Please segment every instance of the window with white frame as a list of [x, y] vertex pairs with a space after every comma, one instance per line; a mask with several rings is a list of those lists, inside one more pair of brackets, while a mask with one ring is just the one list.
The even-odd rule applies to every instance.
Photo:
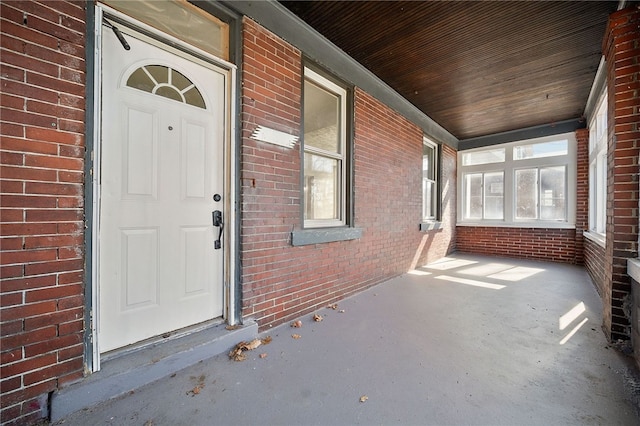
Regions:
[[606, 210], [607, 188], [607, 95], [605, 91], [599, 100], [593, 116], [590, 121], [589, 130], [589, 215], [589, 231], [604, 240], [606, 229]]
[[303, 141], [304, 156], [303, 207], [305, 228], [338, 226], [346, 224], [347, 163], [346, 147], [347, 131], [347, 93], [346, 89], [309, 68], [304, 69], [303, 109], [304, 136]]
[[422, 217], [422, 221], [433, 221], [437, 220], [439, 215], [438, 208], [438, 146], [427, 138], [423, 138], [423, 152], [422, 161], [423, 166], [422, 195], [423, 204]]
[[555, 136], [515, 142], [460, 152], [458, 168], [459, 194], [459, 225], [476, 224], [502, 226], [563, 227], [571, 227], [575, 225], [575, 140], [573, 133]]

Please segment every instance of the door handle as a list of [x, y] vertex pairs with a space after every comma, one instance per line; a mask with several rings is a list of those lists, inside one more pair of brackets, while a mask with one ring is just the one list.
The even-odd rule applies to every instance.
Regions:
[[213, 226], [219, 228], [218, 238], [214, 241], [214, 249], [221, 249], [221, 240], [224, 227], [222, 213], [219, 209], [212, 212], [212, 218]]

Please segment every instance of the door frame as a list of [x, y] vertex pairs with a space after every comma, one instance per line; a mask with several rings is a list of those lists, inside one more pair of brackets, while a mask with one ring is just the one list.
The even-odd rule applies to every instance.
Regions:
[[[223, 276], [223, 317], [231, 326], [241, 322], [239, 311], [240, 296], [237, 285], [239, 277], [237, 255], [238, 251], [237, 218], [237, 188], [235, 176], [237, 176], [237, 95], [237, 66], [232, 64], [117, 11], [104, 4], [97, 3], [86, 15], [94, 31], [92, 40], [87, 40], [87, 92], [93, 76], [91, 96], [87, 96], [87, 137], [88, 141], [85, 162], [85, 219], [86, 223], [85, 252], [85, 370], [87, 374], [100, 370], [100, 355], [98, 347], [98, 324], [100, 320], [99, 303], [99, 246], [98, 242], [99, 230], [101, 161], [100, 157], [102, 133], [101, 83], [102, 55], [101, 37], [105, 18], [113, 24], [126, 27], [140, 35], [141, 39], [190, 60], [194, 59], [217, 66], [227, 72], [228, 79], [225, 91], [226, 98], [225, 113], [224, 169], [225, 225], [223, 239], [224, 243]], [[234, 36], [230, 29], [230, 37]]]

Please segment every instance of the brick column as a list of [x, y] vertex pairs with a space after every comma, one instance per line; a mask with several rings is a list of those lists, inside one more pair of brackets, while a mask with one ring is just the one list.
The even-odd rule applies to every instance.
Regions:
[[575, 132], [577, 147], [576, 205], [575, 238], [575, 264], [584, 264], [584, 241], [583, 232], [588, 230], [589, 188], [589, 133], [588, 129], [580, 129]]
[[625, 306], [629, 300], [631, 287], [630, 278], [627, 274], [627, 259], [637, 257], [638, 253], [638, 160], [640, 149], [640, 117], [639, 104], [640, 80], [639, 76], [640, 64], [640, 8], [631, 7], [614, 13], [610, 16], [603, 44], [603, 51], [607, 65], [608, 117], [608, 152], [607, 219], [605, 261], [605, 279], [603, 297], [603, 314], [604, 328], [612, 340], [629, 338], [629, 313]]

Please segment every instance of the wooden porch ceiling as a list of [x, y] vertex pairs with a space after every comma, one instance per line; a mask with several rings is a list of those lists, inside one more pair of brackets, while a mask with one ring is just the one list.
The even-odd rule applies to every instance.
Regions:
[[582, 117], [601, 56], [601, 45], [608, 17], [618, 6], [618, 1], [280, 1], [283, 5], [372, 72], [460, 140], [553, 123]]

